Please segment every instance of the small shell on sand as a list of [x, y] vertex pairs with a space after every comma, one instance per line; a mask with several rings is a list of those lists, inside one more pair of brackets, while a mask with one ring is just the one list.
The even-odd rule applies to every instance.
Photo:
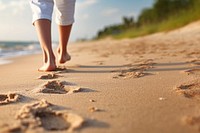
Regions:
[[88, 108], [89, 112], [96, 112], [101, 110], [95, 107], [90, 107]]
[[159, 100], [162, 101], [166, 100], [167, 99], [163, 97], [159, 97]]
[[96, 101], [92, 99], [88, 100], [91, 102], [95, 102]]

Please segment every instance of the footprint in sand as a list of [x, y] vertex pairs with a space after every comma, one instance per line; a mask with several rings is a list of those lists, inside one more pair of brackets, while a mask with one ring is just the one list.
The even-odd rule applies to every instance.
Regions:
[[153, 65], [156, 64], [151, 61], [153, 60], [149, 60], [145, 61], [142, 63], [138, 65], [135, 65], [138, 67], [136, 67], [132, 64], [130, 64], [124, 65], [125, 68], [121, 70], [116, 70], [111, 72], [116, 72], [118, 73], [114, 75], [113, 78], [121, 78], [125, 79], [132, 78], [138, 78], [143, 77], [148, 75], [152, 75], [150, 73], [144, 72], [147, 70], [153, 68]]
[[59, 75], [54, 73], [50, 73], [50, 74], [43, 75], [38, 78], [39, 79], [55, 79], [62, 76]]
[[8, 94], [0, 94], [0, 105], [9, 104], [10, 103], [17, 102], [19, 99], [20, 95], [15, 93], [10, 93]]
[[75, 84], [64, 81], [60, 81], [57, 80], [53, 81], [49, 81], [40, 87], [37, 88], [33, 90], [34, 92], [39, 93], [48, 93], [63, 94], [67, 94], [81, 91], [81, 87], [75, 85]]
[[180, 85], [175, 88], [176, 92], [177, 92], [184, 95], [185, 97], [189, 98], [193, 98], [200, 99], [200, 82], [199, 80], [196, 80], [186, 83]]
[[114, 75], [113, 78], [121, 78], [126, 79], [135, 78], [139, 78], [144, 76], [148, 74], [146, 73], [145, 73], [142, 71], [134, 71], [136, 72], [132, 71], [125, 71], [123, 70], [117, 74]]
[[29, 129], [33, 129], [42, 128], [45, 130], [52, 131], [58, 131], [65, 130], [72, 131], [81, 127], [84, 121], [85, 120], [81, 117], [79, 115], [65, 112], [58, 111], [54, 111], [53, 109], [53, 105], [49, 103], [45, 100], [41, 100], [41, 101], [31, 104], [23, 106], [16, 116], [16, 119], [20, 121], [21, 129], [25, 129], [25, 130]]

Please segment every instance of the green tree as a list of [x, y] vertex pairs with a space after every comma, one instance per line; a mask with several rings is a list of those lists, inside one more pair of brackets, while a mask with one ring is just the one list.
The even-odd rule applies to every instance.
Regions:
[[134, 26], [135, 23], [134, 18], [135, 17], [124, 17], [122, 18], [123, 24], [126, 28], [127, 27]]
[[137, 22], [139, 26], [143, 25], [144, 24], [149, 24], [155, 22], [157, 19], [157, 15], [154, 10], [155, 9], [148, 8], [150, 9], [147, 8], [145, 9], [144, 9], [138, 19], [138, 22]]

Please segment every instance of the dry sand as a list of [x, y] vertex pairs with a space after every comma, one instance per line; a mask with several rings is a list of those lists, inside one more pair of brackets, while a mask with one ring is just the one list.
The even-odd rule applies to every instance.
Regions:
[[69, 49], [72, 56], [72, 60], [64, 65], [59, 67], [58, 71], [51, 73], [45, 73], [37, 72], [37, 68], [41, 66], [42, 59], [42, 55], [31, 55], [12, 59], [13, 63], [0, 66], [0, 133], [20, 133], [24, 132], [31, 133], [49, 132], [54, 133], [63, 133], [67, 131], [86, 133], [158, 133], [196, 133], [200, 132], [200, 107], [199, 107], [200, 93], [200, 22], [195, 22], [180, 29], [170, 32], [160, 33], [134, 39], [114, 40], [110, 39], [106, 39], [98, 41], [82, 42], [70, 45]]

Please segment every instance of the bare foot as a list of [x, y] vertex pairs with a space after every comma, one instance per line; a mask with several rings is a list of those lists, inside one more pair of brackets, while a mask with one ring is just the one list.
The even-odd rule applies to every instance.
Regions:
[[44, 57], [44, 62], [43, 66], [38, 69], [38, 71], [43, 72], [52, 71], [56, 70], [57, 66], [56, 68], [55, 57], [53, 53], [51, 55], [47, 56], [47, 54], [44, 50], [43, 59]]
[[53, 56], [49, 61], [47, 60], [48, 61], [43, 63], [45, 64], [40, 68], [37, 70], [41, 72], [52, 71], [56, 70], [55, 56], [53, 54]]
[[63, 64], [66, 63], [66, 62], [71, 60], [71, 56], [66, 52], [67, 53], [62, 53], [60, 50], [60, 48], [58, 48], [57, 51], [59, 55], [58, 57], [59, 59], [58, 58], [59, 63]]
[[71, 56], [67, 53], [68, 54], [63, 54], [59, 56], [59, 63], [63, 64], [70, 60], [71, 60]]
[[56, 65], [55, 64], [51, 64], [45, 63], [45, 64], [37, 70], [40, 72], [44, 72], [51, 71], [55, 71], [56, 69]]

